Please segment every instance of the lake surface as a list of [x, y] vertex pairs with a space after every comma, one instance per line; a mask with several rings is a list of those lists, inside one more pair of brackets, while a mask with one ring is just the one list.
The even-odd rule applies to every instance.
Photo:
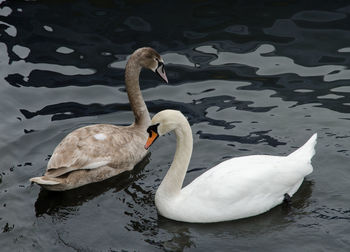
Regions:
[[[350, 2], [344, 1], [187, 1], [0, 1], [0, 171], [0, 251], [319, 251], [350, 251], [350, 168], [349, 164], [350, 130]], [[228, 158], [256, 154], [286, 155], [302, 145], [316, 131], [319, 137], [313, 164], [314, 172], [307, 177], [289, 206], [279, 206], [264, 214], [246, 219], [213, 224], [189, 224], [169, 220], [158, 215], [154, 203], [154, 195], [172, 160], [175, 148], [175, 135], [160, 138], [152, 147], [149, 156], [132, 171], [100, 183], [61, 193], [48, 192], [29, 182], [29, 178], [43, 174], [52, 151], [65, 135], [75, 129], [89, 124], [104, 123], [127, 125], [133, 121], [124, 86], [124, 68], [127, 57], [136, 49], [145, 46], [152, 46], [161, 54], [165, 62], [169, 85], [165, 84], [149, 70], [141, 73], [141, 86], [145, 101], [152, 115], [161, 110], [168, 108], [181, 110], [188, 118], [192, 128], [194, 140], [194, 153], [185, 181], [185, 185], [208, 169]]]

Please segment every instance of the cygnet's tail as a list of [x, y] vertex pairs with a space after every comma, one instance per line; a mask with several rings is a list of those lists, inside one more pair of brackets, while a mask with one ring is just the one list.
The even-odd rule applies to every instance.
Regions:
[[312, 135], [312, 136], [305, 144], [289, 155], [288, 157], [293, 158], [298, 158], [298, 159], [311, 162], [311, 158], [314, 156], [315, 152], [315, 146], [317, 142], [317, 133], [316, 133]]
[[57, 185], [61, 183], [54, 178], [43, 176], [41, 177], [34, 177], [30, 179], [30, 181], [38, 184], [44, 186]]

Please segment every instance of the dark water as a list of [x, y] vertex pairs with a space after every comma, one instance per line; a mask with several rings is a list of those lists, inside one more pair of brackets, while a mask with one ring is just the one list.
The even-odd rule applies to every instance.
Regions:
[[[0, 12], [0, 158], [1, 162], [0, 199], [0, 251], [238, 251], [350, 251], [350, 170], [349, 166], [350, 80], [350, 3], [346, 1], [156, 1], [2, 1]], [[279, 206], [260, 216], [240, 220], [214, 224], [188, 224], [168, 220], [158, 215], [154, 203], [154, 194], [170, 163], [174, 152], [174, 136], [160, 138], [152, 148], [150, 156], [133, 171], [101, 183], [62, 193], [47, 192], [29, 183], [28, 178], [43, 174], [48, 159], [54, 148], [65, 135], [76, 128], [93, 123], [108, 123], [127, 125], [133, 121], [124, 87], [124, 67], [127, 56], [141, 46], [152, 46], [163, 55], [170, 84], [165, 86], [151, 71], [144, 71], [141, 76], [143, 95], [152, 114], [166, 108], [179, 109], [188, 117], [192, 127], [195, 146], [191, 164], [185, 180], [185, 185], [207, 169], [230, 157], [257, 154], [283, 155], [289, 153], [302, 144], [316, 131], [319, 135], [316, 155], [313, 160], [314, 170], [306, 179], [289, 207]]]

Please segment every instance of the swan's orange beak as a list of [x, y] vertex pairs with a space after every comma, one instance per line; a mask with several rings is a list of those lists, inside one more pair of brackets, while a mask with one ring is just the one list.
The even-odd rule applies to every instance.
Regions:
[[152, 130], [151, 129], [150, 134], [144, 147], [145, 147], [146, 150], [151, 146], [158, 137], [159, 135], [155, 132]]

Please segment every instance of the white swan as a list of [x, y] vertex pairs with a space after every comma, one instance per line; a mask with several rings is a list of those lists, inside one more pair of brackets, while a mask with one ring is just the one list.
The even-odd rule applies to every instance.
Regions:
[[164, 69], [164, 62], [158, 53], [152, 48], [145, 47], [137, 50], [132, 54], [127, 63], [125, 74], [125, 80], [126, 88], [131, 107], [135, 117], [135, 121], [131, 126], [123, 127], [107, 124], [100, 124], [83, 127], [76, 130], [67, 135], [55, 149], [48, 163], [44, 176], [31, 178], [30, 181], [34, 182], [49, 190], [60, 191], [71, 189], [91, 183], [98, 182], [116, 175], [122, 172], [133, 169], [135, 165], [143, 159], [147, 153], [143, 147], [148, 135], [146, 131], [151, 121], [148, 110], [142, 97], [139, 85], [139, 75], [142, 68], [146, 68], [158, 73], [165, 82], [168, 82]]
[[175, 155], [172, 164], [157, 191], [155, 197], [155, 204], [160, 214], [170, 219], [187, 222], [202, 223], [225, 221], [249, 217], [263, 213], [274, 207], [290, 197], [298, 190], [305, 176], [312, 172], [311, 159], [315, 153], [314, 149], [316, 142], [317, 134], [315, 134], [301, 147], [288, 156], [253, 155], [229, 159], [215, 166], [198, 177], [187, 186], [182, 188], [183, 181], [189, 164], [193, 145], [192, 132], [188, 122], [181, 112], [173, 110], [165, 110], [156, 114], [152, 119], [151, 125], [148, 129], [149, 137], [145, 146], [146, 150], [156, 140], [159, 135], [163, 135], [170, 131], [175, 130], [177, 142]]

